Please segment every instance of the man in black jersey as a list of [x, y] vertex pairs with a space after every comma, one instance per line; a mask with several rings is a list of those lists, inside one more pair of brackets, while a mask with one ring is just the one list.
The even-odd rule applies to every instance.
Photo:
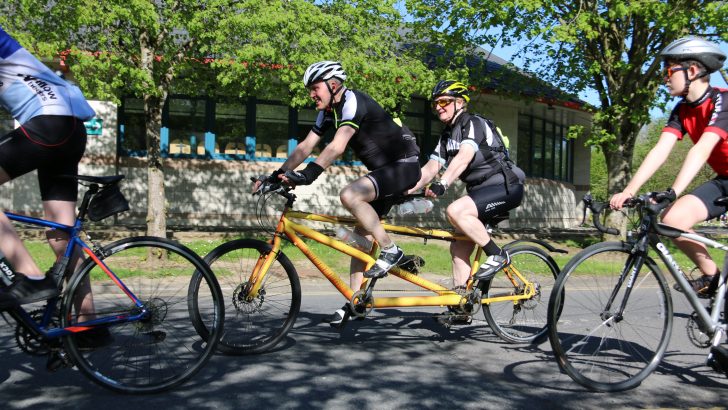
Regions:
[[[414, 137], [408, 129], [397, 124], [378, 103], [365, 93], [348, 89], [343, 85], [347, 77], [340, 63], [332, 61], [321, 61], [308, 67], [304, 75], [304, 83], [319, 112], [315, 125], [282, 166], [266, 179], [297, 185], [309, 185], [350, 146], [370, 172], [345, 186], [340, 193], [341, 202], [359, 222], [358, 233], [375, 237], [382, 250], [373, 267], [362, 274], [364, 262], [352, 258], [350, 283], [353, 290], [359, 289], [364, 278], [383, 278], [391, 268], [399, 263], [404, 255], [381, 226], [380, 217], [387, 214], [392, 206], [391, 197], [400, 195], [416, 184], [420, 177], [420, 169], [418, 160], [419, 150]], [[326, 131], [332, 127], [336, 130], [333, 139], [321, 152], [315, 161], [309, 162], [303, 170], [294, 171], [311, 153]], [[346, 306], [336, 312], [331, 321], [332, 325], [341, 324]]]

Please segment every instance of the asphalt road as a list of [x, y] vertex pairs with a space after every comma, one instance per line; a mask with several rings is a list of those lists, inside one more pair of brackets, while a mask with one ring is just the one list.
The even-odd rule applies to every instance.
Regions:
[[625, 392], [607, 394], [586, 391], [558, 370], [548, 341], [538, 345], [512, 345], [503, 342], [489, 330], [480, 313], [472, 325], [446, 329], [436, 323], [430, 316], [438, 310], [377, 310], [369, 320], [353, 322], [339, 333], [320, 321], [343, 303], [343, 299], [331, 291], [332, 287], [308, 280], [304, 289], [302, 312], [288, 339], [273, 351], [262, 355], [246, 357], [216, 356], [190, 381], [173, 391], [151, 396], [120, 396], [95, 385], [73, 369], [64, 369], [52, 374], [45, 371], [45, 359], [25, 356], [14, 344], [11, 328], [6, 324], [0, 325], [0, 399], [6, 409], [88, 408], [108, 410], [117, 409], [185, 408], [218, 409], [277, 408], [386, 409], [475, 408], [480, 409], [601, 408], [725, 408], [728, 404], [728, 379], [704, 366], [704, 350], [693, 347], [687, 339], [685, 328], [688, 311], [679, 294], [673, 293], [676, 314], [673, 335], [666, 357], [660, 367], [638, 388]]

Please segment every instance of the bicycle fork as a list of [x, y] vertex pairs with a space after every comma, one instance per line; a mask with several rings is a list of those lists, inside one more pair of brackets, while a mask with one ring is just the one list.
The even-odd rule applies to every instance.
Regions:
[[[639, 273], [644, 263], [644, 255], [638, 253], [634, 253], [629, 256], [614, 288], [600, 316], [606, 326], [611, 326], [612, 323], [618, 323], [623, 320], [623, 316], [627, 303], [637, 279]], [[619, 306], [616, 312], [612, 312], [612, 306], [616, 299], [620, 290], [625, 284], [626, 279], [626, 286]]]

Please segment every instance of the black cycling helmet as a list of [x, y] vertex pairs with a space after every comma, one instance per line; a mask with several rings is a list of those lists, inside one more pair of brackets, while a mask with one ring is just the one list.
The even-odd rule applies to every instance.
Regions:
[[451, 80], [441, 80], [436, 84], [431, 93], [431, 101], [440, 96], [449, 96], [459, 98], [463, 98], [465, 102], [469, 102], [468, 89], [463, 83]]
[[670, 60], [680, 62], [690, 60], [698, 61], [703, 64], [707, 71], [706, 75], [715, 72], [722, 68], [726, 58], [726, 54], [721, 51], [717, 44], [695, 36], [689, 36], [678, 39], [667, 46], [660, 54], [663, 60]]
[[342, 66], [339, 62], [331, 61], [320, 61], [309, 66], [304, 73], [303, 82], [306, 88], [319, 81], [324, 81], [333, 78], [337, 78], [343, 82], [346, 80], [347, 76]]

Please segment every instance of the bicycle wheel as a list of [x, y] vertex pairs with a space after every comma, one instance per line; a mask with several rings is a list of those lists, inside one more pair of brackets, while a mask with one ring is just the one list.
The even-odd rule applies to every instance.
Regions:
[[[137, 237], [120, 240], [104, 247], [97, 255], [121, 280], [126, 288], [142, 302], [142, 307], [137, 307], [130, 297], [105, 274], [102, 267], [89, 257], [71, 279], [63, 304], [62, 325], [67, 328], [88, 320], [141, 314], [146, 309], [149, 313], [141, 319], [113, 325], [92, 328], [90, 332], [74, 333], [64, 338], [64, 345], [72, 359], [81, 371], [95, 382], [113, 390], [126, 393], [155, 393], [171, 388], [187, 380], [205, 364], [214, 351], [223, 326], [224, 312], [222, 294], [216, 279], [202, 259], [188, 248], [169, 240], [153, 237]], [[196, 311], [191, 310], [189, 288], [192, 278], [198, 281]], [[193, 313], [205, 323], [208, 333], [204, 338], [197, 332], [192, 324]]]
[[[646, 258], [639, 272], [620, 319], [616, 314], [623, 302], [628, 276], [618, 289], [617, 284], [623, 272], [633, 270], [631, 252], [631, 246], [620, 242], [607, 242], [593, 245], [583, 250], [572, 259], [563, 270], [554, 287], [549, 305], [549, 338], [555, 355], [560, 366], [572, 379], [591, 390], [602, 391], [619, 391], [635, 387], [658, 366], [666, 350], [672, 330], [672, 301], [665, 278], [652, 258]], [[611, 306], [607, 306], [609, 298], [616, 290], [616, 296]]]
[[212, 250], [205, 258], [220, 282], [225, 301], [226, 323], [218, 348], [223, 353], [240, 355], [266, 352], [279, 343], [291, 329], [298, 315], [301, 301], [301, 290], [298, 275], [292, 263], [283, 253], [279, 254], [266, 273], [257, 296], [251, 300], [246, 297], [246, 284], [259, 259], [270, 252], [272, 246], [263, 241], [248, 239], [237, 239], [223, 244]]
[[[513, 343], [521, 343], [530, 342], [546, 334], [547, 328], [547, 307], [552, 288], [559, 271], [557, 264], [545, 250], [532, 246], [522, 245], [508, 249], [513, 268], [518, 270], [523, 276], [535, 285], [535, 294], [532, 298], [515, 302], [511, 300], [502, 301], [483, 305], [483, 312], [486, 320], [493, 332], [506, 341]], [[515, 285], [503, 272], [499, 272], [494, 279], [483, 285], [484, 295], [489, 298], [523, 293], [525, 289], [522, 283], [514, 276]]]

